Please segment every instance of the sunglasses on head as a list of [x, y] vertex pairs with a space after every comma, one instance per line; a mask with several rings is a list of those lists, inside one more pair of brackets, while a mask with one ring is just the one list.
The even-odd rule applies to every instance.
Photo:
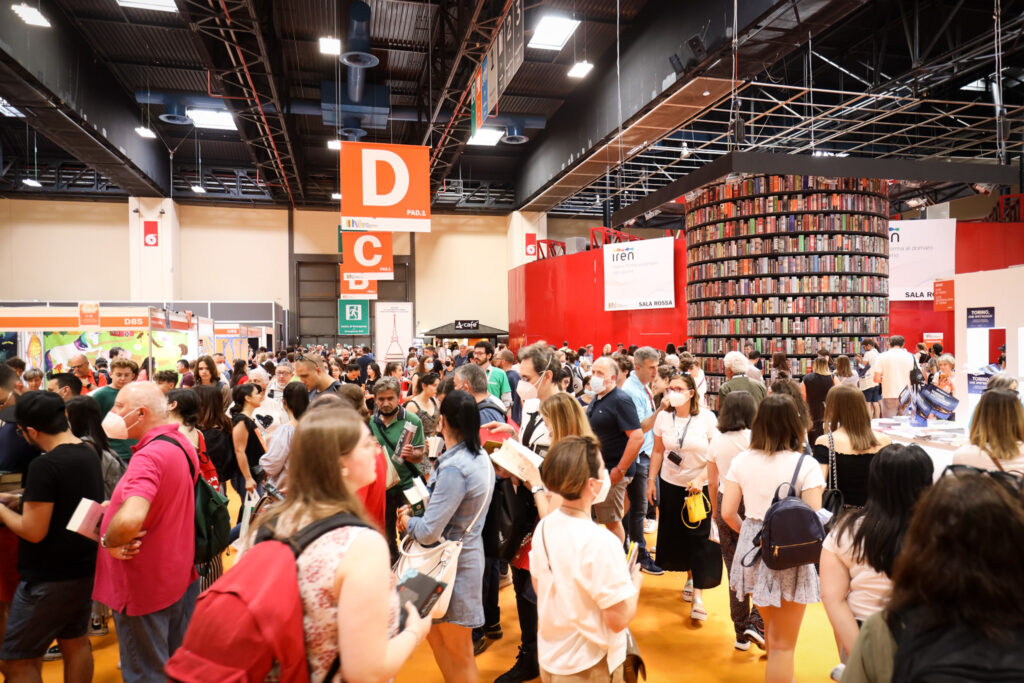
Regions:
[[1017, 473], [998, 470], [987, 470], [968, 465], [952, 464], [947, 466], [943, 471], [942, 476], [950, 475], [957, 476], [964, 474], [977, 474], [986, 475], [1002, 484], [1013, 495], [1017, 496], [1024, 492], [1024, 476]]

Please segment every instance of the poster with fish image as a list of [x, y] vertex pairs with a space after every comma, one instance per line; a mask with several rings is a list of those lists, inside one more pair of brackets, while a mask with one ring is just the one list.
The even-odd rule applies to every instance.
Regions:
[[140, 364], [152, 353], [156, 370], [174, 370], [178, 359], [182, 356], [182, 345], [187, 345], [187, 331], [153, 331], [152, 336], [152, 351], [150, 347], [150, 332], [143, 330], [93, 331], [64, 331], [45, 332], [43, 336], [44, 367], [45, 371], [64, 372], [70, 370], [69, 362], [72, 357], [80, 353], [85, 355], [93, 365], [98, 357], [109, 358], [110, 350], [116, 346], [122, 349], [121, 355]]

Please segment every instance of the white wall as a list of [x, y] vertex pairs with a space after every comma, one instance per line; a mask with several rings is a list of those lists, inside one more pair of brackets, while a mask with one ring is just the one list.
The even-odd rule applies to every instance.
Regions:
[[129, 298], [128, 202], [89, 202], [0, 199], [0, 299], [53, 300], [123, 300]]

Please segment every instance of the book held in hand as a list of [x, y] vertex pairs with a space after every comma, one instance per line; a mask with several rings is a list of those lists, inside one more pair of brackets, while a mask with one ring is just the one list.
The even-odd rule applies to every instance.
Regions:
[[430, 497], [430, 493], [422, 479], [414, 477], [409, 488], [403, 489], [403, 493], [410, 506], [412, 516], [422, 516], [425, 510], [426, 504]]
[[444, 591], [447, 584], [437, 581], [431, 577], [410, 568], [400, 579], [396, 587], [402, 607], [400, 614], [400, 630], [404, 629], [406, 620], [408, 615], [404, 607], [405, 603], [410, 602], [423, 618], [427, 617]]
[[67, 530], [80, 534], [97, 542], [100, 540], [100, 528], [105, 512], [105, 507], [97, 502], [83, 497], [66, 526]]
[[513, 476], [523, 481], [531, 481], [535, 480], [543, 459], [533, 451], [511, 438], [502, 442], [501, 446], [490, 453], [490, 458], [494, 464], [508, 472]]

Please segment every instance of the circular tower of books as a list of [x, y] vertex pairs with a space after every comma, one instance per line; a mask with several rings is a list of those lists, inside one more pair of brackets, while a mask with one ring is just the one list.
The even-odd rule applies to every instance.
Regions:
[[852, 356], [859, 351], [859, 341], [865, 337], [883, 338], [888, 332], [888, 200], [885, 180], [804, 176], [748, 175], [709, 185], [688, 195], [685, 228], [687, 244], [687, 290], [689, 350], [699, 359], [708, 379], [708, 406], [717, 409], [717, 391], [724, 379], [723, 355], [752, 343], [769, 364], [773, 352], [785, 351], [794, 377], [808, 372], [819, 348]]

